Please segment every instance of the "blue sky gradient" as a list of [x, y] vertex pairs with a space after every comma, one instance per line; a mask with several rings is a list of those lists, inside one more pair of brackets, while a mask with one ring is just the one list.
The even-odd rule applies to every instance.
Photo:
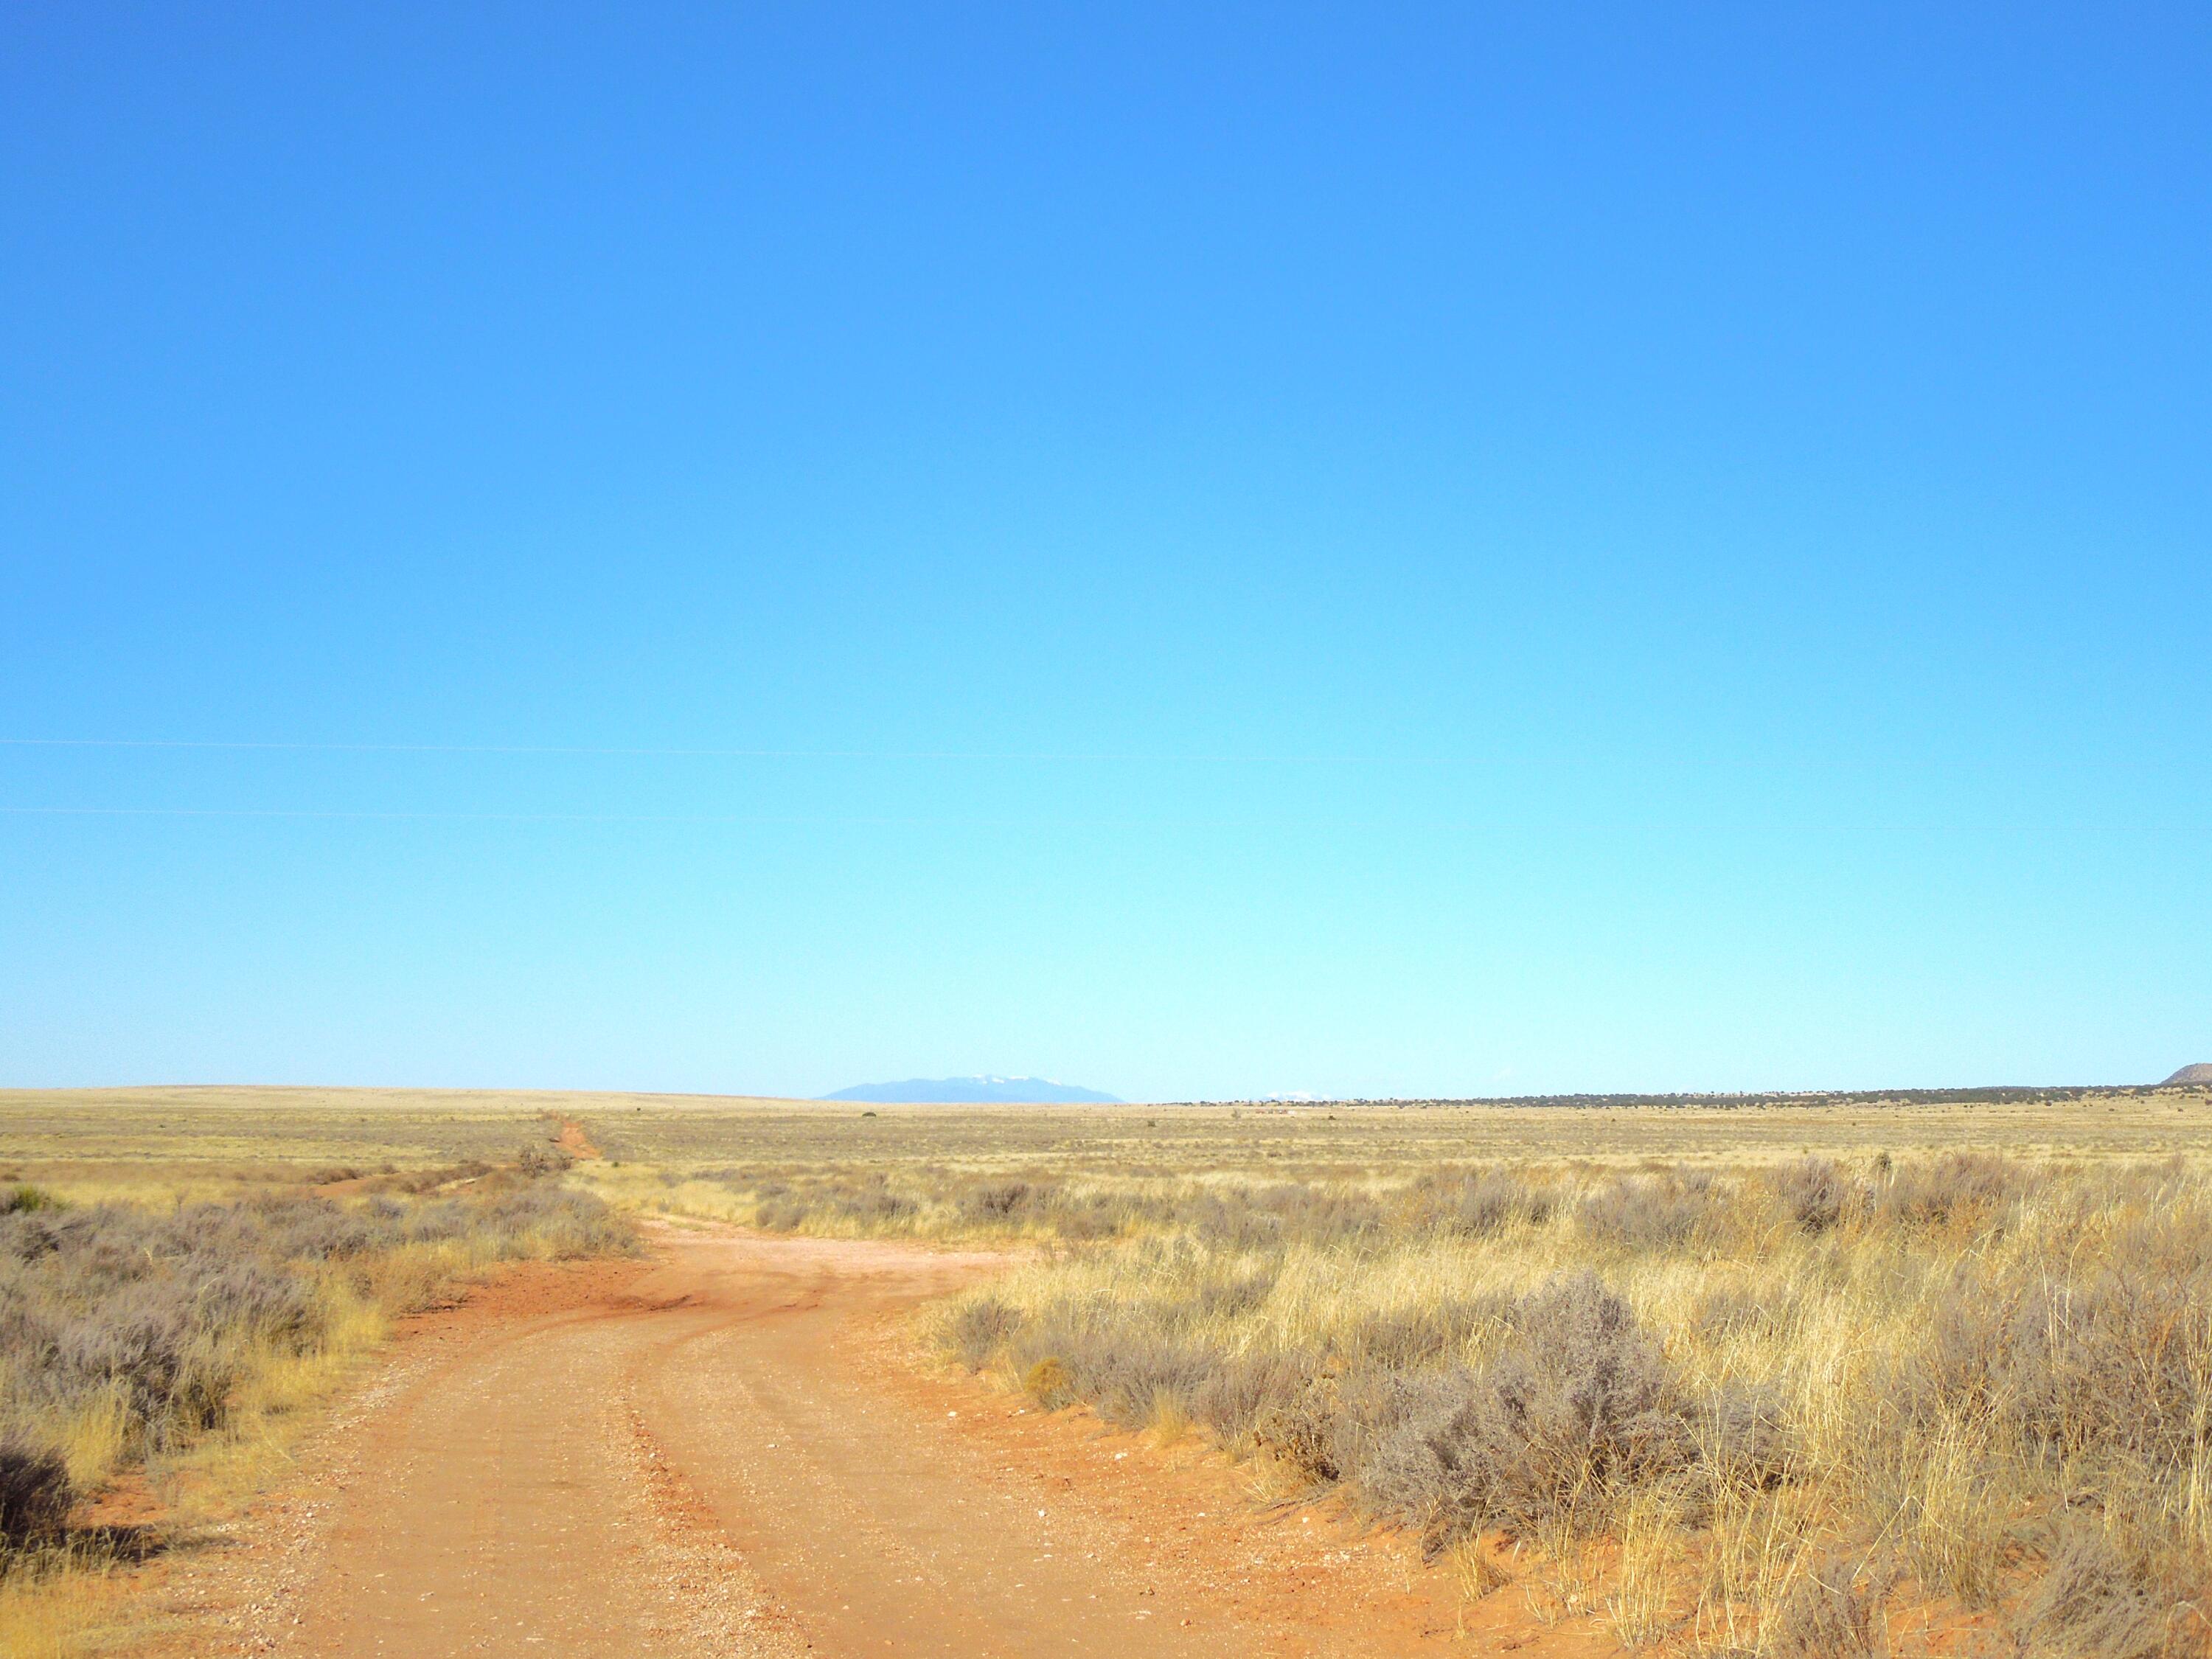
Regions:
[[1137, 1097], [1831, 1086], [2146, 1079], [2212, 1054], [2212, 22], [2197, 9], [1314, 8], [96, 7], [26, 4], [0, 27], [0, 1083], [307, 1080], [818, 1092], [879, 1076], [1038, 1073]]

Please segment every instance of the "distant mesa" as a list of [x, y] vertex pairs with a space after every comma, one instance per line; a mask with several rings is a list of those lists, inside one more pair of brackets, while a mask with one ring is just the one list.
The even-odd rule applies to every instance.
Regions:
[[2164, 1080], [2167, 1085], [2184, 1084], [2212, 1084], [2212, 1063], [2199, 1063], [2184, 1066]]
[[1121, 1103], [1115, 1096], [1035, 1077], [975, 1076], [932, 1079], [921, 1079], [859, 1085], [820, 1097], [825, 1101], [879, 1103]]

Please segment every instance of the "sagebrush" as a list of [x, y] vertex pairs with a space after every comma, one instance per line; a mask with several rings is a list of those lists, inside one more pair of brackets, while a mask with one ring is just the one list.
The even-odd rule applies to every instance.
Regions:
[[[2212, 1577], [2212, 1182], [2186, 1164], [2068, 1169], [1967, 1151], [1917, 1162], [1804, 1160], [1759, 1171], [1461, 1169], [1393, 1184], [1213, 1185], [1113, 1248], [1072, 1245], [951, 1304], [937, 1327], [945, 1351], [1058, 1405], [1079, 1400], [1126, 1428], [1192, 1424], [1313, 1489], [1340, 1491], [1440, 1553], [1482, 1537], [1566, 1556], [1588, 1540], [1625, 1540], [1662, 1517], [1678, 1547], [1669, 1588], [1612, 1598], [1624, 1637], [1777, 1655], [1882, 1652], [1936, 1615], [2021, 1653], [2174, 1655], [2204, 1651]], [[1620, 1544], [1620, 1574], [1644, 1571]]]
[[125, 1204], [60, 1205], [32, 1188], [0, 1189], [0, 1550], [34, 1545], [57, 1534], [75, 1498], [123, 1467], [195, 1444], [268, 1396], [270, 1376], [337, 1349], [364, 1345], [388, 1316], [422, 1306], [474, 1266], [514, 1257], [588, 1255], [635, 1249], [634, 1233], [597, 1198], [543, 1181], [497, 1182], [471, 1195], [340, 1200], [300, 1194], [153, 1210]]

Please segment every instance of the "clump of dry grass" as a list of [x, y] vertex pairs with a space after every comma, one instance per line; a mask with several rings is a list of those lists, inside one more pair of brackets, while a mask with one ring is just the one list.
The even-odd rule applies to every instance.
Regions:
[[[1398, 1184], [1212, 1182], [1152, 1196], [1143, 1229], [1111, 1247], [1068, 1247], [950, 1305], [939, 1329], [947, 1353], [1060, 1404], [1077, 1398], [1126, 1427], [1187, 1422], [1316, 1486], [1341, 1489], [1459, 1560], [1484, 1539], [1512, 1538], [1558, 1565], [1528, 1579], [1553, 1617], [1602, 1611], [1620, 1638], [1787, 1655], [1884, 1653], [1898, 1620], [1946, 1607], [2031, 1654], [2203, 1652], [2212, 1601], [2212, 1183], [2185, 1166], [2037, 1166], [1969, 1151], [1893, 1164], [1810, 1158], [1761, 1170], [1434, 1170]], [[1053, 1203], [1034, 1183], [1000, 1212]]]

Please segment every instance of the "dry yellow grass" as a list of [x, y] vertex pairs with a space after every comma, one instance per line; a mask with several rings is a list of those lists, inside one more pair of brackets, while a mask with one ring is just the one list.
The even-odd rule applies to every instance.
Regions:
[[[1622, 1175], [1592, 1166], [1532, 1166], [1519, 1177], [1547, 1201], [1503, 1217], [1441, 1205], [1434, 1186], [1362, 1184], [1365, 1209], [1281, 1188], [1254, 1190], [1246, 1215], [1194, 1208], [1117, 1244], [1044, 1256], [945, 1310], [939, 1336], [948, 1351], [1037, 1392], [1036, 1377], [1133, 1427], [1170, 1402], [1237, 1453], [1285, 1462], [1446, 1545], [1499, 1530], [1536, 1550], [1522, 1588], [1545, 1620], [1602, 1617], [1624, 1644], [1777, 1654], [1822, 1651], [1856, 1620], [1907, 1651], [1942, 1628], [1980, 1628], [2032, 1652], [2199, 1652], [2208, 1627], [2193, 1608], [2212, 1584], [2203, 1499], [2212, 1455], [2212, 1185], [2201, 1166], [2035, 1164], [1985, 1158], [1833, 1168], [1845, 1195], [1834, 1214], [1807, 1202], [1800, 1170]], [[1586, 1323], [1539, 1321], [1533, 1311], [1579, 1283], [1619, 1304], [1630, 1334], [1614, 1343]], [[1580, 1448], [1558, 1480], [1545, 1469], [1563, 1433]], [[1632, 1461], [1660, 1429], [1677, 1437], [1641, 1470]], [[1655, 1381], [1639, 1395], [1620, 1382], [1647, 1364]]]
[[[2212, 1253], [2212, 1091], [2197, 1087], [1981, 1097], [1525, 1105], [955, 1108], [534, 1093], [195, 1090], [0, 1095], [0, 1179], [32, 1178], [70, 1197], [249, 1194], [349, 1171], [404, 1177], [500, 1157], [572, 1123], [600, 1151], [570, 1177], [622, 1208], [712, 1216], [779, 1230], [1036, 1241], [1041, 1254], [988, 1293], [944, 1310], [944, 1339], [966, 1357], [1170, 1439], [1198, 1430], [1293, 1477], [1365, 1490], [1358, 1447], [1329, 1439], [1370, 1407], [1353, 1397], [1376, 1376], [1449, 1377], [1473, 1389], [1512, 1345], [1516, 1311], [1571, 1275], [1592, 1272], [1652, 1340], [1695, 1444], [1666, 1467], [1713, 1470], [1734, 1455], [1709, 1402], [1757, 1396], [1780, 1427], [1783, 1464], [1728, 1479], [1601, 1481], [1526, 1524], [1511, 1574], [1441, 1520], [1440, 1543], [1471, 1595], [1513, 1594], [1540, 1616], [1605, 1631], [1628, 1647], [1792, 1655], [1923, 1647], [1963, 1626], [2038, 1654], [2118, 1650], [2154, 1626], [2165, 1652], [2195, 1637], [2159, 1602], [2212, 1558], [2212, 1352], [2200, 1290]], [[2129, 1409], [2088, 1405], [2027, 1431], [2021, 1404], [1937, 1377], [1935, 1338], [1991, 1346], [2000, 1390], [2021, 1387], [2016, 1331], [1960, 1319], [1962, 1306], [2092, 1318], [2122, 1346], [2137, 1340], [2198, 1413], [2156, 1443], [2120, 1444]], [[1921, 1213], [1910, 1188], [1948, 1154], [1984, 1151], [2011, 1159], [2001, 1197]], [[2156, 1346], [2108, 1289], [2116, 1276], [2180, 1286]], [[1807, 1158], [1832, 1160], [1847, 1190], [1834, 1217], [1790, 1186]], [[269, 1372], [271, 1421], [329, 1380]], [[1328, 1387], [1310, 1397], [1268, 1397], [1270, 1356]], [[88, 1421], [72, 1463], [112, 1463], [116, 1432]], [[1223, 1378], [1251, 1380], [1258, 1406], [1240, 1418], [1206, 1395]]]
[[932, 1185], [943, 1175], [1010, 1176], [1036, 1170], [1062, 1181], [1249, 1177], [1387, 1177], [1441, 1164], [1587, 1161], [1614, 1168], [1646, 1161], [1721, 1168], [1782, 1162], [1803, 1154], [1910, 1157], [1960, 1147], [1993, 1147], [2014, 1156], [2088, 1161], [2203, 1156], [2212, 1143], [2212, 1088], [2055, 1091], [2045, 1097], [1995, 1103], [1937, 1096], [1544, 1107], [1511, 1104], [1247, 1106], [863, 1106], [752, 1098], [525, 1091], [208, 1087], [0, 1091], [0, 1176], [116, 1194], [172, 1194], [182, 1182], [210, 1194], [252, 1188], [337, 1168], [421, 1170], [502, 1156], [547, 1120], [581, 1122], [608, 1158], [587, 1171], [642, 1200], [664, 1183], [735, 1166], [745, 1176], [875, 1173]]

